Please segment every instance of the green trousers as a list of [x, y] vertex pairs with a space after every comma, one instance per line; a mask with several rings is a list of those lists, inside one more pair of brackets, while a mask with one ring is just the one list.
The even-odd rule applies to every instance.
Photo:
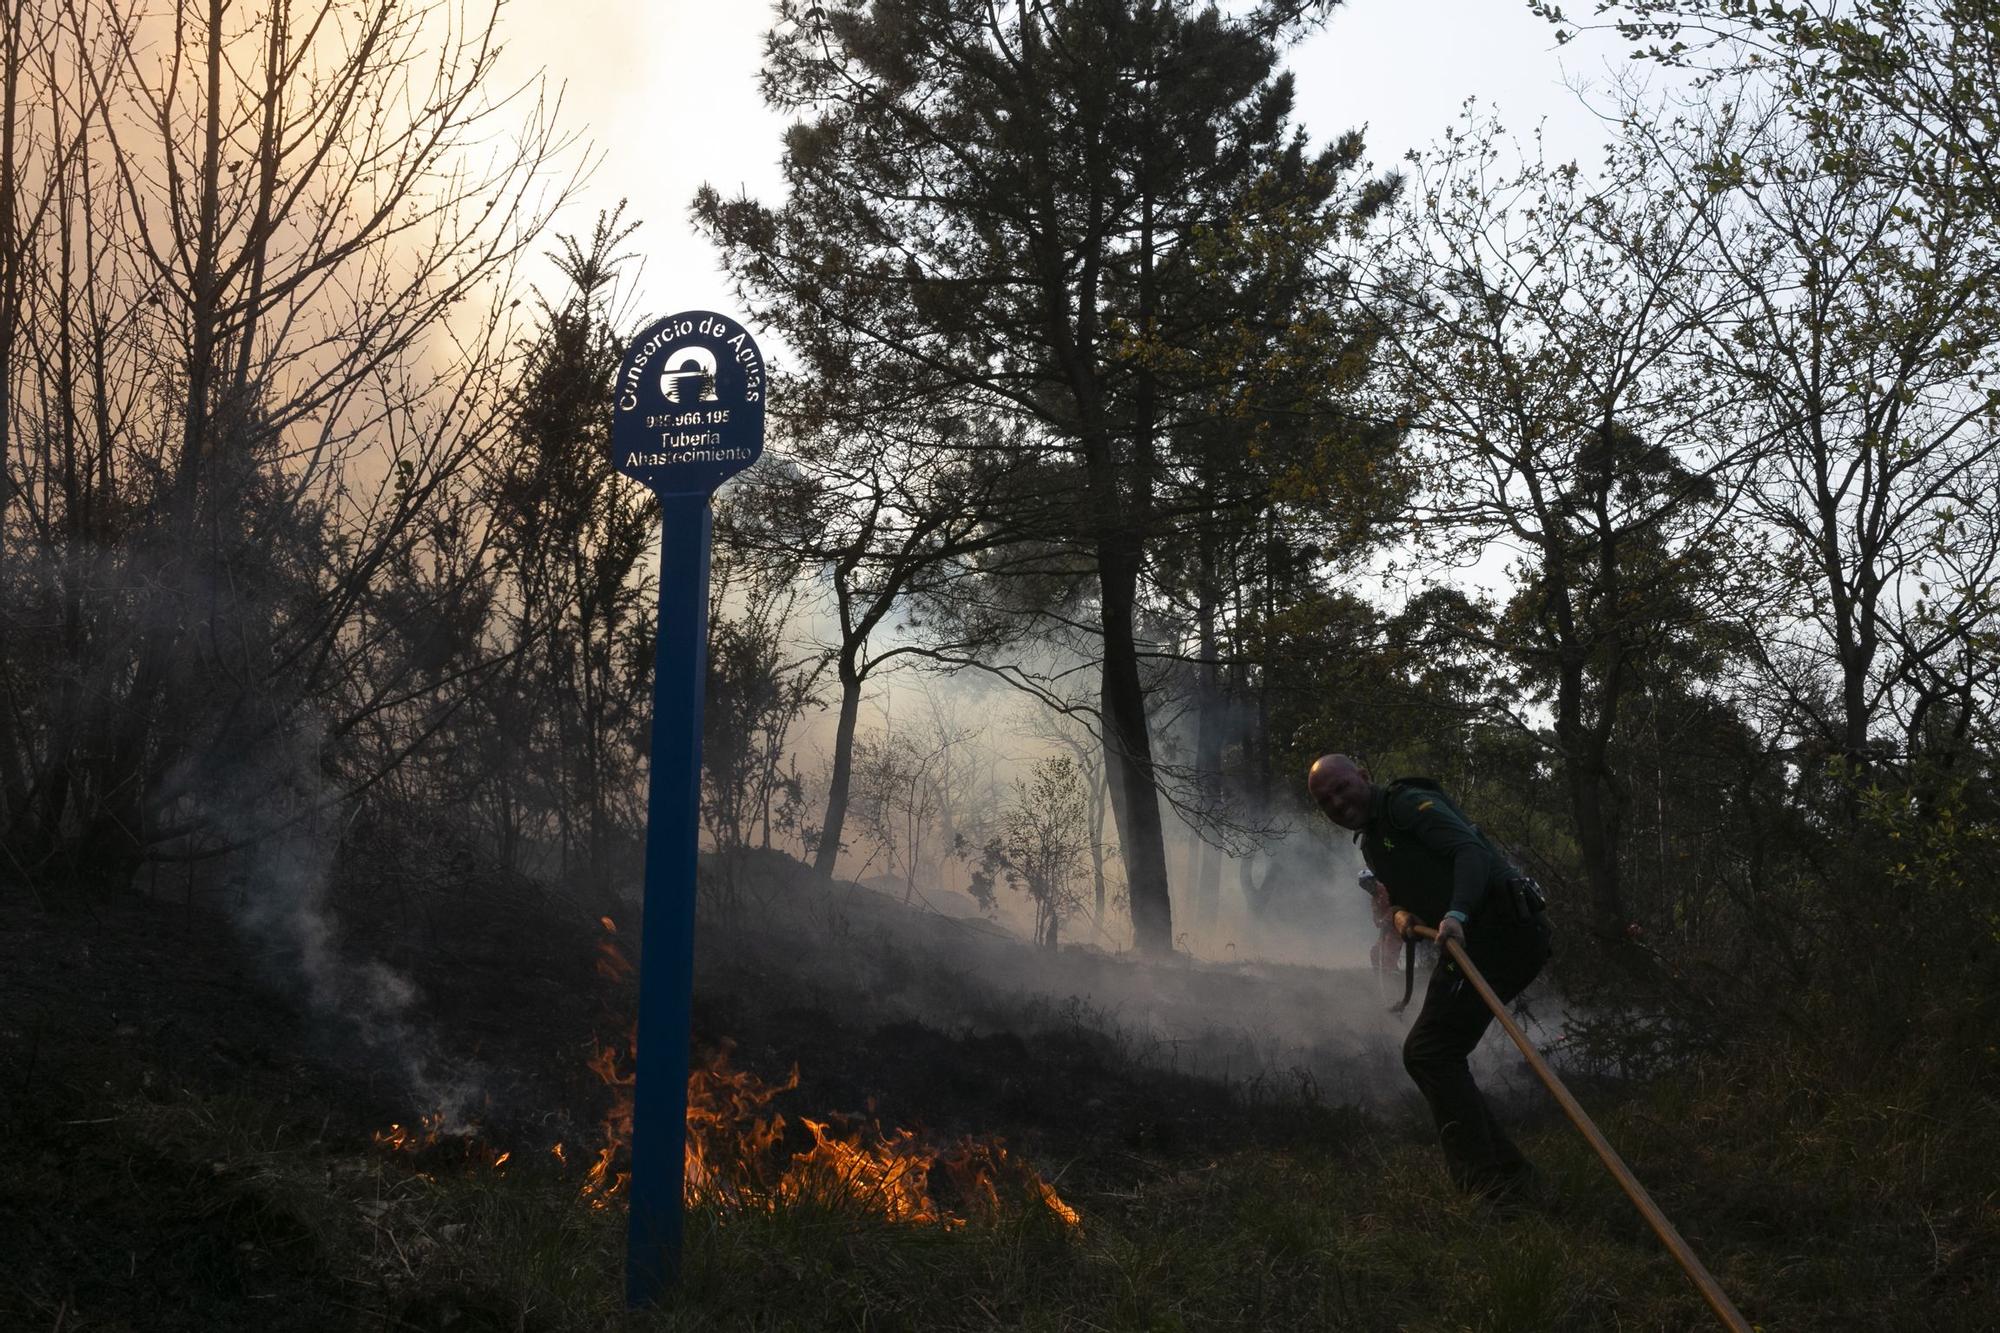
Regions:
[[[1428, 983], [1423, 1005], [1402, 1047], [1405, 1068], [1431, 1108], [1448, 1170], [1455, 1184], [1464, 1191], [1498, 1198], [1528, 1175], [1527, 1162], [1495, 1121], [1470, 1072], [1468, 1058], [1492, 1022], [1492, 1014], [1454, 961], [1442, 955]], [[1545, 914], [1528, 923], [1513, 921], [1468, 932], [1466, 948], [1471, 960], [1503, 1002], [1512, 1000], [1533, 981], [1551, 954], [1551, 934]]]

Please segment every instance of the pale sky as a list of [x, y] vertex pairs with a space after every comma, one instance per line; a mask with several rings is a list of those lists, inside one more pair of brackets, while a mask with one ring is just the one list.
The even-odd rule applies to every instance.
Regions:
[[[629, 199], [628, 215], [645, 223], [630, 243], [645, 262], [633, 307], [634, 316], [703, 308], [739, 315], [709, 246], [688, 226], [687, 203], [705, 181], [729, 195], [744, 189], [768, 203], [778, 202], [781, 121], [757, 96], [757, 74], [770, 8], [757, 0], [514, 0], [504, 17], [510, 73], [518, 79], [539, 66], [563, 89], [566, 124], [586, 134], [602, 153], [602, 161], [561, 230], [585, 233], [596, 210]], [[1289, 53], [1298, 86], [1297, 118], [1319, 142], [1365, 122], [1370, 158], [1382, 167], [1438, 137], [1470, 95], [1495, 107], [1506, 124], [1523, 138], [1541, 122], [1550, 156], [1595, 162], [1607, 134], [1567, 85], [1579, 78], [1599, 82], [1624, 52], [1612, 38], [1587, 36], [1557, 51], [1550, 26], [1530, 13], [1524, 0], [1348, 0], [1322, 32]]]

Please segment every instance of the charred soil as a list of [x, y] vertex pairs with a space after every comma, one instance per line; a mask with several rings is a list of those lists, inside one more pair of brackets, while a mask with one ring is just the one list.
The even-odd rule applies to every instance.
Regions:
[[[427, 1255], [400, 1254], [386, 1225], [443, 1178], [482, 1170], [574, 1201], [580, 1162], [598, 1147], [616, 1092], [589, 1064], [602, 1051], [622, 1070], [636, 995], [636, 922], [519, 882], [498, 880], [390, 904], [364, 884], [338, 890], [311, 938], [240, 925], [229, 884], [102, 898], [61, 910], [0, 900], [0, 1196], [0, 1327], [80, 1329], [488, 1327], [508, 1301], [420, 1279]], [[866, 888], [817, 885], [794, 868], [765, 862], [751, 902], [707, 883], [695, 1007], [695, 1046], [776, 1087], [797, 1069], [798, 1087], [775, 1100], [796, 1139], [802, 1118], [896, 1127], [935, 1142], [997, 1140], [1067, 1191], [1131, 1192], [1166, 1169], [1254, 1142], [1348, 1149], [1366, 1134], [1360, 1113], [1325, 1104], [1309, 1081], [1183, 1069], [1175, 1047], [1136, 1050], [1110, 1015], [1040, 985], [970, 981], [968, 954], [1033, 965], [1032, 950], [991, 927], [912, 911]], [[444, 1221], [421, 1248], [443, 1248], [467, 1229]], [[1096, 972], [1133, 968], [1131, 959], [1083, 959]], [[409, 1138], [402, 1152], [382, 1141], [395, 1127]], [[577, 1226], [602, 1231], [613, 1220], [584, 1216]]]
[[[243, 884], [188, 885], [61, 910], [0, 899], [0, 1330], [897, 1329], [1688, 1329], [1708, 1323], [1700, 1302], [1573, 1134], [1545, 1110], [1509, 1115], [1554, 1188], [1556, 1207], [1497, 1215], [1452, 1193], [1435, 1164], [1428, 1127], [1403, 1096], [1390, 1025], [1341, 1019], [1382, 1009], [1366, 973], [1143, 960], [1070, 948], [1050, 956], [982, 922], [952, 919], [772, 858], [704, 869], [693, 1032], [699, 1060], [731, 1072], [730, 1095], [770, 1116], [764, 1153], [779, 1164], [857, 1144], [935, 1145], [947, 1158], [1013, 1162], [982, 1212], [974, 1191], [938, 1189], [933, 1221], [917, 1223], [751, 1171], [735, 1200], [691, 1209], [684, 1280], [661, 1311], [630, 1317], [621, 1307], [624, 1215], [607, 1142], [629, 1066], [637, 915], [503, 876], [468, 873], [413, 888], [369, 876], [334, 886], [325, 909], [280, 929], [243, 926]], [[1766, 1328], [1991, 1328], [2000, 1228], [1989, 1174], [1936, 1167], [1976, 1159], [1977, 1127], [1817, 1083], [1812, 1069], [1759, 1062], [1696, 1069], [1647, 1089], [1590, 1089], [1591, 1110], [1748, 1315]], [[1026, 1182], [1037, 1179], [1082, 1221], [1047, 1205]]]

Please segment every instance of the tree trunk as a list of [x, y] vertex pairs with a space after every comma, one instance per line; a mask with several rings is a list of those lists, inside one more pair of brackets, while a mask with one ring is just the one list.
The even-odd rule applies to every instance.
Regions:
[[1104, 533], [1099, 537], [1098, 552], [1104, 656], [1101, 688], [1107, 773], [1127, 880], [1136, 948], [1147, 954], [1164, 955], [1173, 951], [1172, 918], [1163, 831], [1133, 625], [1139, 560], [1135, 542], [1118, 533]]
[[841, 846], [841, 837], [850, 797], [855, 730], [861, 696], [861, 681], [852, 652], [842, 652], [837, 665], [841, 695], [826, 813], [814, 860], [815, 873], [824, 880], [832, 878]]
[[1582, 719], [1583, 663], [1578, 655], [1567, 652], [1559, 665], [1556, 730], [1574, 825], [1598, 929], [1609, 939], [1622, 929], [1627, 919], [1620, 887], [1616, 810], [1606, 808], [1607, 771], [1601, 738], [1592, 734]]
[[1088, 799], [1088, 813], [1090, 832], [1090, 852], [1093, 881], [1093, 923], [1101, 932], [1106, 907], [1107, 889], [1104, 862], [1104, 824], [1108, 794], [1102, 776], [1098, 775], [1092, 782]]
[[[1200, 628], [1200, 655], [1197, 714], [1196, 765], [1204, 804], [1212, 811], [1220, 802], [1222, 790], [1220, 778], [1223, 746], [1219, 669], [1216, 639], [1216, 601], [1213, 593], [1212, 564], [1204, 554], [1199, 614]], [[1221, 849], [1207, 837], [1199, 838], [1199, 865], [1195, 898], [1197, 923], [1212, 927], [1219, 916]]]

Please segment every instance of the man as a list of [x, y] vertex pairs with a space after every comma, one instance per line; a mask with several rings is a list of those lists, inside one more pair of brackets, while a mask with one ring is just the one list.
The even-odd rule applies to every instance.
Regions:
[[1404, 1043], [1404, 1066], [1432, 1109], [1448, 1175], [1462, 1190], [1497, 1201], [1520, 1196], [1532, 1187], [1533, 1169], [1496, 1124], [1470, 1073], [1468, 1059], [1493, 1017], [1442, 945], [1455, 938], [1503, 1001], [1511, 1000], [1533, 980], [1551, 953], [1551, 932], [1537, 888], [1508, 862], [1433, 782], [1408, 778], [1384, 787], [1373, 783], [1367, 770], [1345, 755], [1328, 753], [1313, 762], [1307, 785], [1314, 802], [1336, 824], [1356, 832], [1368, 869], [1387, 887], [1391, 902], [1437, 928], [1440, 952], [1421, 1010]]

